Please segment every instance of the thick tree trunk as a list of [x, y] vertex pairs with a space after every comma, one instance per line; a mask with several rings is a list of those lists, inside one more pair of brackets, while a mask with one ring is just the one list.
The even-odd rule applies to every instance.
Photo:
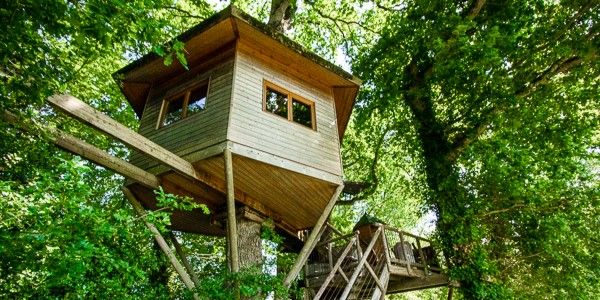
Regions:
[[276, 31], [283, 32], [286, 26], [288, 27], [294, 13], [291, 0], [271, 0], [271, 7], [269, 19], [267, 24]]
[[[437, 120], [432, 101], [429, 97], [427, 81], [432, 68], [431, 62], [418, 64], [414, 62], [420, 60], [416, 59], [405, 69], [410, 80], [405, 88], [405, 101], [410, 108], [418, 125], [417, 130], [422, 146], [428, 185], [430, 190], [427, 201], [437, 214], [437, 230], [444, 253], [450, 268], [463, 267], [470, 264], [469, 263], [477, 238], [472, 232], [472, 213], [468, 210], [469, 195], [460, 183], [460, 175], [454, 161], [447, 155], [453, 151], [453, 146], [447, 138], [443, 125]], [[468, 286], [471, 282], [467, 283], [463, 282], [463, 287]], [[460, 243], [455, 239], [460, 238]]]
[[[262, 266], [263, 262], [262, 249], [262, 240], [261, 236], [262, 220], [259, 216], [246, 207], [237, 208], [235, 218], [236, 222], [238, 247], [237, 246], [239, 268], [242, 269], [254, 266]], [[227, 247], [228, 254], [227, 257], [231, 259], [230, 250], [230, 245], [228, 242]]]
[[242, 269], [254, 266], [261, 266], [263, 262], [262, 252], [261, 223], [255, 221], [238, 214], [237, 222], [238, 234], [238, 244], [240, 269]]

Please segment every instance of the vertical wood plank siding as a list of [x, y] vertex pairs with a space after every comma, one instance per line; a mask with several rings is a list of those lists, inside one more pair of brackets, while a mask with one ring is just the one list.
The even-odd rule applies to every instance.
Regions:
[[[201, 73], [169, 90], [159, 93], [152, 92], [143, 114], [138, 132], [144, 136], [178, 155], [183, 156], [226, 140], [233, 75], [233, 58], [208, 71]], [[187, 118], [156, 130], [157, 122], [164, 97], [181, 90], [210, 78], [209, 87], [205, 110], [197, 113]], [[154, 161], [134, 151], [131, 158], [132, 163], [144, 169], [150, 169], [158, 164]]]
[[[237, 52], [235, 67], [235, 84], [233, 92], [231, 119], [227, 135], [229, 140], [262, 151], [294, 161], [298, 163], [337, 175], [341, 175], [341, 167], [336, 119], [333, 98], [332, 94], [319, 90], [297, 80], [289, 77], [267, 65], [263, 62], [243, 52]], [[317, 131], [292, 122], [268, 112], [263, 111], [263, 79], [271, 82], [305, 98], [315, 102]]]

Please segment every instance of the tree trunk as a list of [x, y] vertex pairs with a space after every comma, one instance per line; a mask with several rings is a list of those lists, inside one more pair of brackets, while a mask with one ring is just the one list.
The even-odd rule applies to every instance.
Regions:
[[294, 13], [294, 9], [290, 0], [271, 0], [271, 7], [269, 19], [267, 25], [277, 31], [282, 32], [284, 31], [285, 27], [289, 26], [291, 20]]
[[242, 215], [238, 214], [237, 219], [237, 223], [239, 260], [240, 269], [242, 269], [254, 266], [262, 266], [263, 260], [262, 254], [261, 223], [247, 218]]

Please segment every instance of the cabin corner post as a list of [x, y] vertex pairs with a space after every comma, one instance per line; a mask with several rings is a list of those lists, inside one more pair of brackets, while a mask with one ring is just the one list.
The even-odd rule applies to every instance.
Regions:
[[239, 255], [238, 251], [237, 228], [235, 202], [233, 169], [232, 154], [230, 148], [225, 148], [223, 153], [224, 161], [224, 166], [226, 182], [227, 200], [227, 234], [228, 256], [229, 265], [231, 272], [239, 272]]
[[289, 287], [294, 279], [298, 276], [303, 266], [306, 262], [310, 253], [311, 253], [323, 232], [322, 230], [323, 226], [326, 222], [330, 215], [336, 203], [338, 198], [342, 191], [344, 186], [343, 183], [336, 188], [335, 192], [328, 203], [323, 212], [317, 221], [299, 254], [294, 264], [286, 277], [284, 281], [284, 286]]

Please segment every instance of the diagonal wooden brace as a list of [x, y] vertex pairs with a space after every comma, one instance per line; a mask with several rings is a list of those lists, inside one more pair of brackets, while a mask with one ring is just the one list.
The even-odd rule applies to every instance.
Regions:
[[291, 285], [292, 281], [296, 279], [302, 268], [302, 267], [306, 262], [310, 254], [313, 250], [320, 238], [323, 233], [322, 229], [324, 225], [329, 217], [335, 205], [337, 200], [343, 189], [343, 184], [337, 187], [337, 188], [311, 232], [299, 254], [298, 257], [284, 281], [284, 285], [288, 287]]

